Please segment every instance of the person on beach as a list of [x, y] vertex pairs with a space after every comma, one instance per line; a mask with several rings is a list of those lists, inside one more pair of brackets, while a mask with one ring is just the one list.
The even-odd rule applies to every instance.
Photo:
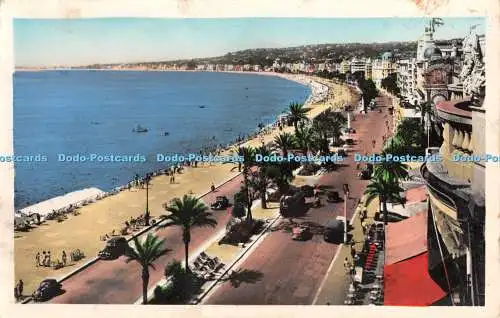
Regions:
[[35, 257], [35, 266], [38, 267], [40, 266], [40, 252], [37, 252], [36, 256]]
[[49, 267], [50, 267], [51, 263], [51, 254], [49, 250], [47, 253], [47, 262], [46, 266]]
[[46, 257], [47, 259], [46, 253], [44, 250], [42, 253], [42, 260], [41, 264], [42, 266], [46, 266]]
[[61, 256], [62, 260], [63, 266], [66, 266], [67, 260], [67, 255], [65, 251], [63, 249], [62, 254], [62, 258]]
[[216, 188], [213, 182], [211, 185], [211, 191], [214, 192]]

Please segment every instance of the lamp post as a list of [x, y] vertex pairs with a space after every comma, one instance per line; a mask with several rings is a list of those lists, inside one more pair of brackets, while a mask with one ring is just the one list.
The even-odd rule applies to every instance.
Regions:
[[347, 202], [349, 195], [349, 185], [347, 184], [343, 184], [344, 198], [344, 244], [347, 244]]
[[148, 226], [149, 226], [150, 213], [149, 211], [148, 204], [149, 188], [149, 184], [151, 179], [151, 175], [149, 173], [145, 176], [146, 190], [146, 205], [144, 218], [145, 220], [145, 225]]

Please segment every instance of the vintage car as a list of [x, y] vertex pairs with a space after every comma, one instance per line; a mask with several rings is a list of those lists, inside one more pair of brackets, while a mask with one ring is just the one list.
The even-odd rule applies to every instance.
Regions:
[[34, 301], [38, 302], [42, 301], [46, 301], [57, 295], [61, 292], [62, 284], [56, 281], [58, 280], [55, 279], [44, 279], [39, 285], [37, 289], [33, 292], [32, 296]]
[[339, 191], [328, 191], [327, 194], [327, 202], [338, 202], [342, 201], [338, 192]]
[[342, 241], [344, 233], [344, 220], [337, 218], [339, 219], [334, 219], [330, 220], [325, 224], [324, 231], [323, 236], [324, 234], [324, 239], [326, 242], [335, 243]]
[[214, 210], [223, 210], [229, 207], [229, 201], [227, 197], [225, 196], [218, 196], [217, 195], [216, 200], [211, 206], [211, 209]]
[[116, 259], [125, 254], [131, 249], [125, 237], [119, 236], [117, 237], [113, 237], [106, 242], [106, 246], [98, 254], [99, 259], [108, 260]]
[[313, 235], [313, 234], [309, 228], [310, 227], [304, 226], [297, 226], [292, 229], [292, 239], [295, 240], [300, 241], [304, 241], [310, 239]]
[[300, 187], [300, 191], [302, 191], [303, 192], [305, 197], [313, 197], [314, 195], [314, 187], [309, 185], [304, 185]]
[[292, 195], [285, 195], [281, 197], [280, 204], [280, 214], [284, 217], [298, 216], [304, 213], [306, 209], [305, 195], [302, 191], [298, 191]]

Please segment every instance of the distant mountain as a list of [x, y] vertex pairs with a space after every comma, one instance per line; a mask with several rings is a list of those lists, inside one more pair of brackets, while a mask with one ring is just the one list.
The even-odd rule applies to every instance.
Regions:
[[[253, 65], [258, 64], [264, 66], [271, 66], [277, 57], [283, 62], [287, 63], [304, 61], [320, 63], [329, 60], [335, 62], [340, 62], [344, 59], [350, 59], [354, 57], [365, 57], [376, 58], [381, 56], [385, 51], [391, 51], [397, 60], [412, 57], [416, 54], [417, 44], [416, 40], [411, 42], [364, 43], [326, 44], [319, 44], [282, 48], [264, 48], [250, 49], [233, 52], [230, 52], [222, 56], [190, 59], [170, 60], [151, 62], [121, 63], [113, 64], [104, 64], [109, 66], [123, 64], [130, 66], [137, 65], [151, 66], [158, 65], [188, 64], [191, 66], [198, 64], [249, 64]], [[88, 67], [101, 67], [104, 65], [89, 65]]]

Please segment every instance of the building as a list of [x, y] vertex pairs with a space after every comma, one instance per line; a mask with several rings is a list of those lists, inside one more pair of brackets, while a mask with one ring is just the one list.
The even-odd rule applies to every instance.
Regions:
[[340, 64], [339, 68], [339, 72], [342, 74], [346, 74], [347, 73], [351, 70], [350, 66], [350, 62], [346, 60], [343, 60]]
[[397, 72], [397, 65], [394, 61], [393, 53], [389, 52], [382, 53], [381, 59], [377, 59], [372, 62], [372, 73], [371, 77], [377, 87], [381, 87], [381, 83], [384, 78], [393, 73]]
[[417, 74], [416, 58], [411, 58], [413, 59], [399, 60], [397, 63], [397, 83], [400, 90], [400, 94], [403, 100], [402, 102], [407, 104], [414, 105], [418, 102], [415, 97], [416, 94]]
[[364, 75], [365, 73], [365, 80], [372, 79], [372, 61], [369, 57], [366, 61], [365, 66]]
[[[459, 76], [460, 85], [456, 84], [456, 92], [462, 86], [462, 94], [454, 94], [454, 100], [430, 98], [435, 106], [433, 122], [438, 129], [437, 133], [442, 141], [434, 151], [439, 153], [441, 161], [427, 161], [421, 168], [422, 175], [426, 181], [429, 196], [428, 213], [428, 227], [429, 273], [438, 284], [450, 293], [450, 301], [457, 305], [484, 305], [485, 245], [484, 231], [485, 209], [485, 162], [477, 158], [473, 162], [457, 161], [456, 158], [471, 158], [485, 155], [485, 119], [486, 111], [483, 107], [485, 92], [485, 66], [483, 58], [484, 46], [484, 37], [471, 31], [463, 41], [463, 61]], [[424, 75], [424, 86], [432, 87], [443, 84], [449, 74], [447, 69], [432, 69], [432, 62]], [[431, 47], [433, 51], [422, 54], [424, 58], [437, 58], [438, 48]]]
[[364, 59], [353, 58], [350, 63], [350, 70], [351, 74], [353, 74], [357, 72], [363, 72], [364, 75], [366, 64], [366, 63]]

